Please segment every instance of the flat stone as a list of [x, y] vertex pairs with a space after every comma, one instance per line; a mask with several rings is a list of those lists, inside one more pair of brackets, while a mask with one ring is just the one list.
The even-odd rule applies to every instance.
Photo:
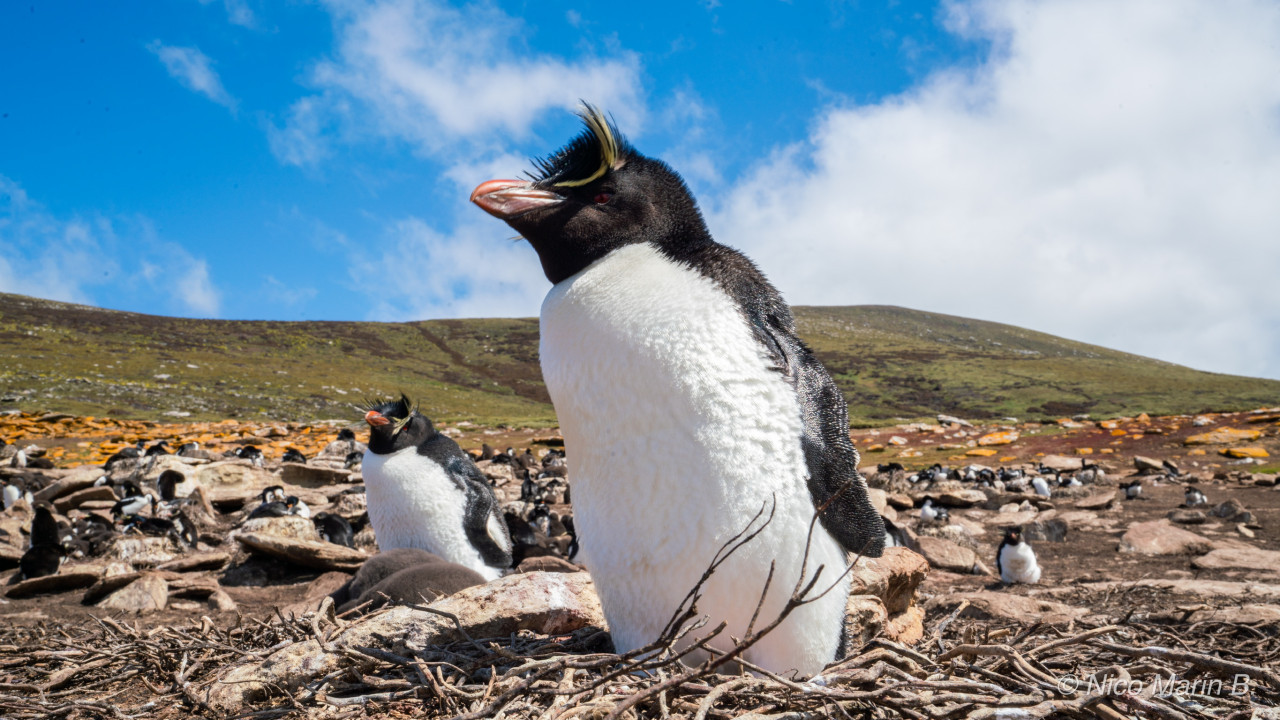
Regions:
[[88, 587], [97, 582], [100, 576], [99, 572], [69, 571], [43, 577], [28, 579], [8, 587], [4, 594], [9, 598], [17, 599], [49, 594], [57, 594]]
[[188, 554], [171, 561], [159, 564], [155, 569], [180, 573], [185, 572], [222, 569], [232, 558], [227, 552], [213, 551], [209, 552]]
[[1275, 625], [1280, 624], [1280, 607], [1270, 604], [1246, 604], [1241, 606], [1230, 607], [1210, 608], [1195, 611], [1187, 618], [1185, 622], [1194, 623], [1210, 621], [1249, 625]]
[[37, 492], [33, 493], [33, 501], [38, 502], [51, 502], [60, 497], [92, 486], [103, 475], [102, 468], [95, 466], [83, 466], [75, 468]]
[[1280, 551], [1271, 551], [1253, 547], [1243, 548], [1232, 547], [1215, 549], [1199, 557], [1194, 558], [1191, 563], [1194, 568], [1204, 570], [1215, 570], [1238, 569], [1275, 572], [1280, 570]]
[[169, 537], [157, 537], [134, 535], [124, 536], [113, 537], [104, 554], [104, 559], [122, 561], [137, 566], [153, 567], [170, 561], [181, 555], [182, 551]]
[[1189, 525], [1197, 525], [1204, 524], [1207, 520], [1207, 516], [1203, 511], [1191, 509], [1180, 509], [1171, 510], [1166, 517], [1173, 523]]
[[79, 508], [85, 503], [91, 501], [110, 501], [113, 506], [117, 499], [112, 488], [105, 486], [91, 486], [62, 496], [54, 501], [54, 507], [60, 514], [65, 514], [72, 509]]
[[946, 539], [927, 536], [919, 536], [916, 540], [918, 552], [925, 557], [931, 567], [952, 572], [967, 574], [973, 574], [978, 561], [977, 555], [973, 550]]
[[235, 530], [228, 534], [228, 540], [234, 540], [245, 534], [249, 534], [305, 541], [320, 542], [320, 537], [314, 523], [311, 519], [293, 515], [289, 515], [281, 517], [270, 517], [256, 518], [247, 520]]
[[1246, 458], [1261, 459], [1269, 458], [1270, 454], [1265, 448], [1251, 446], [1249, 447], [1242, 447], [1226, 448], [1219, 451], [1221, 455], [1230, 458], [1242, 459]]
[[1049, 519], [1041, 519], [1023, 526], [1025, 539], [1033, 541], [1064, 542], [1068, 533], [1068, 524], [1060, 518], [1051, 518]]
[[924, 638], [924, 626], [925, 612], [923, 608], [917, 606], [913, 606], [900, 613], [890, 616], [884, 628], [883, 635], [890, 641], [909, 646], [916, 644]]
[[1161, 461], [1143, 456], [1135, 456], [1133, 460], [1136, 469], [1143, 475], [1159, 473], [1163, 474], [1167, 472]]
[[1200, 555], [1210, 551], [1211, 543], [1206, 538], [1174, 526], [1165, 519], [1147, 522], [1133, 523], [1121, 538], [1118, 549], [1122, 552], [1134, 552], [1151, 555]]
[[304, 487], [315, 488], [338, 484], [350, 483], [351, 471], [344, 469], [336, 469], [313, 465], [306, 465], [294, 463], [284, 463], [281, 467], [281, 477], [284, 483]]
[[1081, 468], [1081, 459], [1055, 454], [1049, 454], [1040, 459], [1039, 462], [1047, 467], [1061, 472], [1066, 471], [1073, 471]]
[[997, 446], [1010, 444], [1018, 440], [1019, 436], [1017, 431], [1010, 430], [1006, 431], [998, 431], [981, 436], [977, 441], [979, 446]]
[[979, 489], [960, 489], [940, 493], [936, 497], [936, 502], [942, 506], [957, 508], [966, 508], [984, 504], [988, 501], [987, 495]]
[[1258, 439], [1263, 434], [1258, 430], [1244, 430], [1228, 427], [1224, 427], [1209, 432], [1190, 436], [1183, 440], [1184, 445], [1223, 444], [1240, 441], [1250, 441]]
[[338, 570], [345, 571], [355, 571], [369, 556], [363, 552], [335, 544], [318, 541], [302, 540], [262, 534], [245, 533], [236, 536], [236, 540], [250, 550], [266, 554], [305, 567], [326, 571]]
[[983, 590], [964, 593], [951, 593], [934, 597], [925, 604], [925, 610], [929, 612], [938, 611], [951, 612], [962, 603], [967, 601], [967, 606], [959, 616], [981, 620], [998, 619], [1026, 624], [1030, 622], [1040, 622], [1051, 625], [1064, 624], [1087, 615], [1089, 610], [1053, 601], [1019, 595], [1012, 593]]
[[1115, 501], [1117, 492], [1113, 490], [1082, 498], [1073, 504], [1076, 509], [1087, 510], [1099, 510], [1107, 508]]

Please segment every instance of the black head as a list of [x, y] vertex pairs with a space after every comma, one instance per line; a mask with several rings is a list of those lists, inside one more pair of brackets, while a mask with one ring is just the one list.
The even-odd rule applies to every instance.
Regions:
[[275, 500], [279, 500], [284, 497], [284, 488], [280, 485], [273, 485], [263, 489], [259, 497], [265, 503]]
[[1019, 544], [1023, 542], [1023, 530], [1021, 526], [1012, 527], [1006, 528], [1003, 540], [1004, 544], [1015, 545]]
[[680, 176], [661, 161], [640, 155], [618, 132], [611, 122], [597, 109], [585, 104], [580, 114], [587, 128], [562, 149], [535, 163], [537, 171], [529, 180], [492, 180], [477, 187], [470, 198], [485, 211], [501, 219], [527, 239], [539, 255], [546, 277], [557, 284], [621, 246], [648, 242], [663, 246], [712, 242], [694, 199]]
[[176, 496], [176, 486], [185, 480], [185, 476], [181, 473], [175, 470], [169, 469], [161, 473], [157, 480], [157, 487], [163, 500], [168, 501], [174, 500]]
[[409, 398], [403, 393], [398, 400], [366, 405], [365, 421], [370, 425], [369, 450], [377, 454], [387, 454], [408, 447], [415, 447], [436, 434], [432, 423], [418, 411]]

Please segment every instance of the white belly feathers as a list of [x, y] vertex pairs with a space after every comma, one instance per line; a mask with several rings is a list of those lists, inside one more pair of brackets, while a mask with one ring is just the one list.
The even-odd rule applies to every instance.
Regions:
[[[800, 444], [802, 421], [797, 396], [772, 364], [730, 297], [714, 282], [671, 260], [649, 244], [622, 247], [549, 291], [540, 315], [542, 371], [565, 437], [582, 558], [594, 577], [615, 644], [623, 652], [653, 641], [724, 542], [740, 531], [762, 507], [777, 504], [772, 524], [713, 577], [699, 606], [715, 626], [721, 619], [730, 623], [726, 634], [742, 635], [760, 596], [771, 560], [778, 568], [758, 625], [775, 618], [799, 576], [806, 536], [814, 510], [806, 484], [807, 470]], [[839, 639], [848, 580], [837, 590], [798, 611], [747, 654], [749, 659], [777, 672], [816, 673], [832, 659]], [[819, 524], [815, 527], [808, 574], [823, 564], [823, 588], [845, 569], [845, 554]]]
[[383, 456], [366, 450], [362, 466], [369, 514], [380, 550], [408, 547], [427, 550], [446, 560], [466, 566], [490, 581], [499, 577], [500, 570], [487, 566], [465, 534], [463, 518], [466, 499], [463, 491], [438, 464], [410, 447]]

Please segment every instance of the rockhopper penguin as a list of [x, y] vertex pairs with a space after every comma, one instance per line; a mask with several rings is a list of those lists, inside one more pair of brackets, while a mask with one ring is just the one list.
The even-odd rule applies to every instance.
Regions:
[[512, 543], [492, 488], [469, 455], [451, 439], [435, 431], [432, 423], [415, 409], [404, 394], [399, 400], [368, 406], [365, 418], [371, 429], [370, 440], [362, 464], [369, 516], [380, 549], [419, 548], [478, 572], [486, 581], [495, 579], [511, 566]]
[[639, 154], [598, 110], [587, 106], [581, 113], [587, 130], [544, 161], [531, 181], [493, 180], [478, 186], [470, 199], [517, 231], [534, 247], [552, 287], [542, 305], [540, 354], [543, 375], [561, 425], [569, 460], [580, 557], [592, 573], [617, 651], [625, 652], [655, 641], [721, 546], [764, 508], [775, 511], [771, 523], [711, 577], [697, 606], [713, 627], [725, 620], [727, 636], [744, 636], [773, 562], [777, 568], [755, 628], [776, 618], [801, 574], [808, 531], [817, 506], [827, 505], [815, 529], [805, 572], [810, 579], [821, 565], [820, 588], [837, 583], [823, 599], [801, 607], [745, 653], [747, 659], [771, 671], [815, 674], [836, 656], [850, 581], [841, 577], [851, 553], [880, 556], [885, 532], [857, 470], [858, 456], [849, 439], [846, 403], [828, 373], [797, 336], [790, 308], [749, 258], [713, 240], [683, 180], [663, 162]]
[[1016, 583], [1037, 584], [1041, 575], [1034, 551], [1024, 540], [1021, 527], [1012, 527], [1007, 529], [997, 551], [997, 569], [1002, 582], [1008, 584]]

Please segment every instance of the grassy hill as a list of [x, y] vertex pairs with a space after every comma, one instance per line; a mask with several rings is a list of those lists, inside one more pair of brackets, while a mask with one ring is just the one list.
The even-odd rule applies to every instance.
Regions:
[[[0, 407], [150, 419], [169, 417], [304, 420], [359, 418], [353, 405], [404, 390], [419, 401], [425, 414], [443, 420], [531, 426], [553, 426], [556, 420], [538, 369], [538, 325], [536, 319], [437, 320], [407, 323], [230, 321], [181, 319], [112, 311], [0, 293]], [[1005, 325], [892, 307], [797, 307], [798, 326], [845, 391], [854, 424], [867, 425], [945, 413], [974, 418], [1013, 416], [1030, 419], [1086, 412], [1098, 417], [1143, 412], [1159, 414], [1252, 408], [1280, 403], [1280, 381], [1213, 374]]]

